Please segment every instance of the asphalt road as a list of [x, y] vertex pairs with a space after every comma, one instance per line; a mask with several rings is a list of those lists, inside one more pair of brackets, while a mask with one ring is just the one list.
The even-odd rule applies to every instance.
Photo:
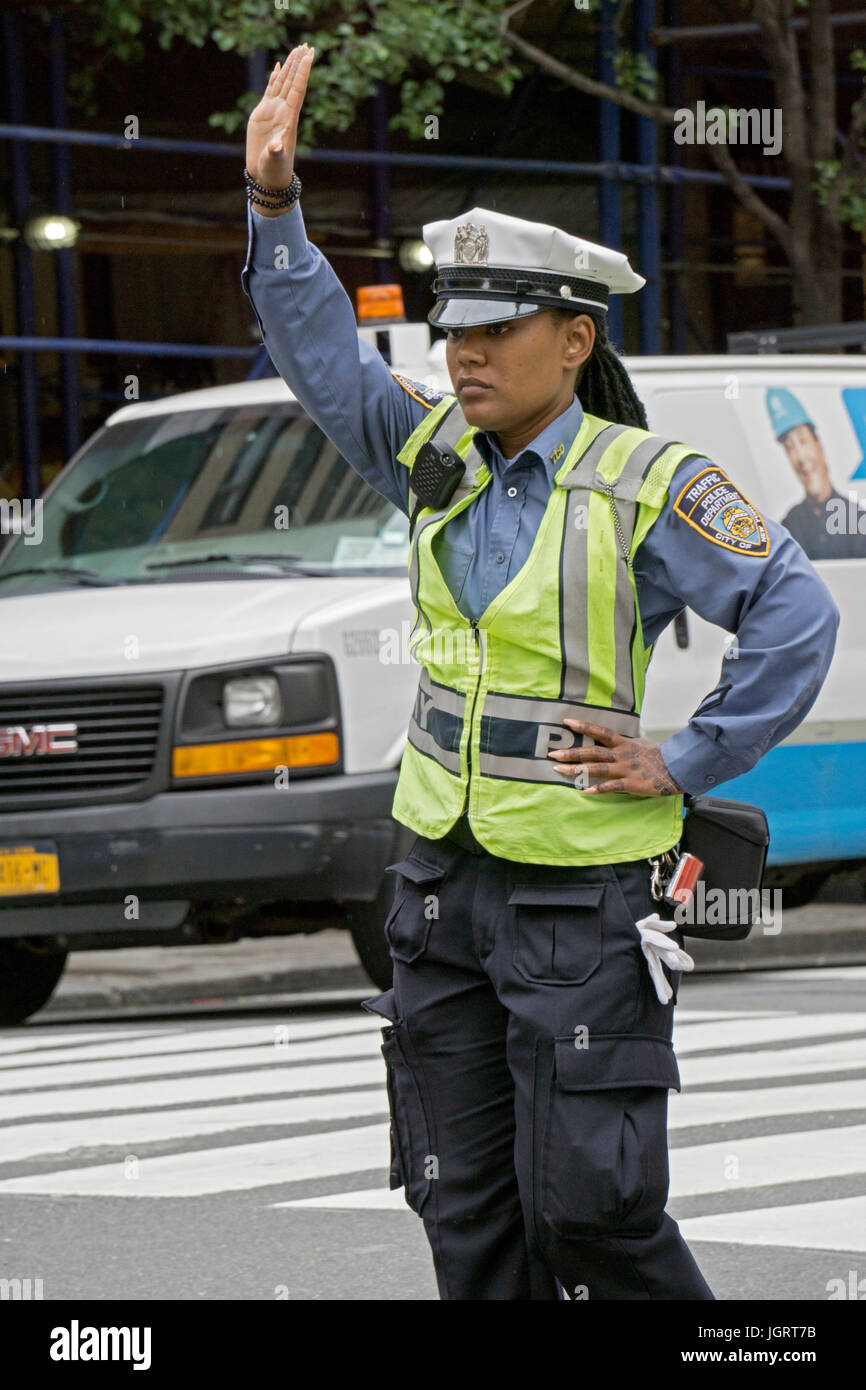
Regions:
[[[422, 1223], [387, 1186], [387, 1108], [377, 1022], [357, 1006], [376, 989], [351, 984], [351, 945], [338, 933], [305, 940], [306, 968], [295, 971], [293, 994], [259, 999], [135, 1005], [129, 996], [93, 1008], [63, 1009], [63, 994], [32, 1023], [0, 1032], [0, 1276], [40, 1281], [45, 1300], [434, 1300], [438, 1297]], [[866, 1021], [862, 1005], [866, 966], [685, 977], [681, 988], [676, 1038], [684, 1091], [670, 1094], [671, 1196], [669, 1204], [718, 1299], [818, 1301], [866, 1276]]]

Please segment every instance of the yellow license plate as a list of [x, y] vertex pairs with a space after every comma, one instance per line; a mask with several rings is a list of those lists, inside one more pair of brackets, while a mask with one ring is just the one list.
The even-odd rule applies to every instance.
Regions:
[[32, 844], [0, 846], [0, 897], [59, 893], [60, 884], [58, 855], [54, 846], [48, 843], [36, 843]]

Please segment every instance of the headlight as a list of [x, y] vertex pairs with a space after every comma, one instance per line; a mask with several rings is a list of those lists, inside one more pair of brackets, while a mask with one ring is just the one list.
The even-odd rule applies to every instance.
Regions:
[[283, 719], [283, 707], [278, 680], [275, 676], [268, 675], [249, 678], [238, 678], [227, 681], [224, 686], [222, 704], [225, 723], [228, 727], [258, 727], [279, 725]]

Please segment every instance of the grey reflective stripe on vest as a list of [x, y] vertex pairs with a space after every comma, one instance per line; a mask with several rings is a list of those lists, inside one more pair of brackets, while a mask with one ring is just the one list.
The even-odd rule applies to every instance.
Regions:
[[[637, 514], [637, 496], [654, 463], [675, 442], [654, 434], [639, 442], [628, 456], [617, 479], [610, 482], [597, 472], [597, 466], [606, 449], [631, 426], [611, 424], [602, 429], [559, 485], [569, 490], [563, 549], [563, 590], [570, 595], [587, 594], [587, 571], [588, 528], [575, 527], [579, 507], [586, 504], [585, 489], [614, 494], [619, 518], [629, 548]], [[614, 627], [615, 639], [615, 660], [613, 705], [620, 708], [633, 707], [635, 702], [632, 644], [637, 616], [630, 574], [626, 563], [618, 563], [616, 575]], [[563, 694], [566, 698], [584, 700], [588, 692], [589, 660], [586, 604], [570, 602], [564, 612], [562, 637], [564, 665]]]
[[408, 741], [419, 751], [429, 756], [450, 772], [460, 775], [459, 743], [462, 737], [466, 698], [462, 693], [434, 682], [422, 668], [414, 708], [409, 722]]
[[[640, 734], [640, 721], [638, 715], [568, 702], [488, 693], [482, 710], [479, 766], [482, 774], [513, 780], [570, 785], [547, 756], [548, 752], [561, 748], [581, 747], [584, 743], [594, 747], [593, 740], [578, 734], [563, 724], [564, 717], [600, 724], [629, 738]], [[496, 752], [499, 747], [510, 749], [508, 753]]]
[[597, 465], [609, 446], [631, 426], [611, 423], [603, 428], [580, 456], [573, 467], [561, 480], [558, 485], [564, 488], [590, 488], [597, 487], [596, 474]]
[[[597, 464], [610, 445], [630, 427], [612, 423], [601, 430], [559, 485], [569, 489], [564, 524], [561, 597], [563, 670], [562, 696], [567, 701], [585, 702], [589, 687], [588, 588], [588, 561], [589, 527], [579, 510], [588, 506], [587, 490], [598, 488]], [[635, 620], [633, 595], [627, 565], [618, 563], [615, 584], [615, 684], [613, 703], [621, 708], [634, 708], [631, 654], [631, 643]], [[630, 539], [634, 528], [635, 504], [624, 503], [619, 511], [626, 538]]]
[[[630, 454], [618, 478], [612, 484], [617, 501], [635, 502], [646, 476], [655, 460], [669, 447], [672, 442], [653, 435], [639, 443]], [[599, 476], [598, 485], [605, 486], [605, 480]], [[630, 535], [630, 531], [626, 528], [626, 536]]]
[[[632, 646], [638, 617], [630, 570], [617, 546], [619, 557], [616, 574], [614, 621], [615, 645], [615, 671], [612, 704], [620, 708], [633, 708], [636, 702], [632, 656]], [[619, 497], [616, 504], [623, 530], [630, 548], [635, 525], [637, 507], [635, 501], [624, 501]]]

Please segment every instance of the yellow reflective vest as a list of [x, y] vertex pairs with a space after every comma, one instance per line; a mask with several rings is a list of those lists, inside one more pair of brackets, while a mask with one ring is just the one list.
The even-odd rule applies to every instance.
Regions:
[[444, 836], [465, 809], [475, 838], [492, 853], [513, 861], [582, 866], [646, 858], [671, 848], [682, 836], [682, 798], [588, 793], [557, 771], [547, 752], [583, 741], [561, 721], [564, 717], [592, 721], [627, 736], [637, 736], [650, 648], [644, 646], [632, 558], [661, 511], [676, 467], [697, 451], [640, 429], [614, 424], [585, 413], [578, 434], [555, 474], [555, 483], [526, 562], [475, 623], [459, 612], [434, 556], [433, 538], [482, 491], [492, 478], [454, 396], [447, 396], [417, 427], [396, 457], [410, 470], [420, 446], [430, 440], [453, 447], [467, 465], [459, 488], [444, 509], [420, 508], [412, 535], [409, 564], [415, 619], [408, 645], [422, 668], [393, 806], [393, 817], [419, 834], [435, 839]]

